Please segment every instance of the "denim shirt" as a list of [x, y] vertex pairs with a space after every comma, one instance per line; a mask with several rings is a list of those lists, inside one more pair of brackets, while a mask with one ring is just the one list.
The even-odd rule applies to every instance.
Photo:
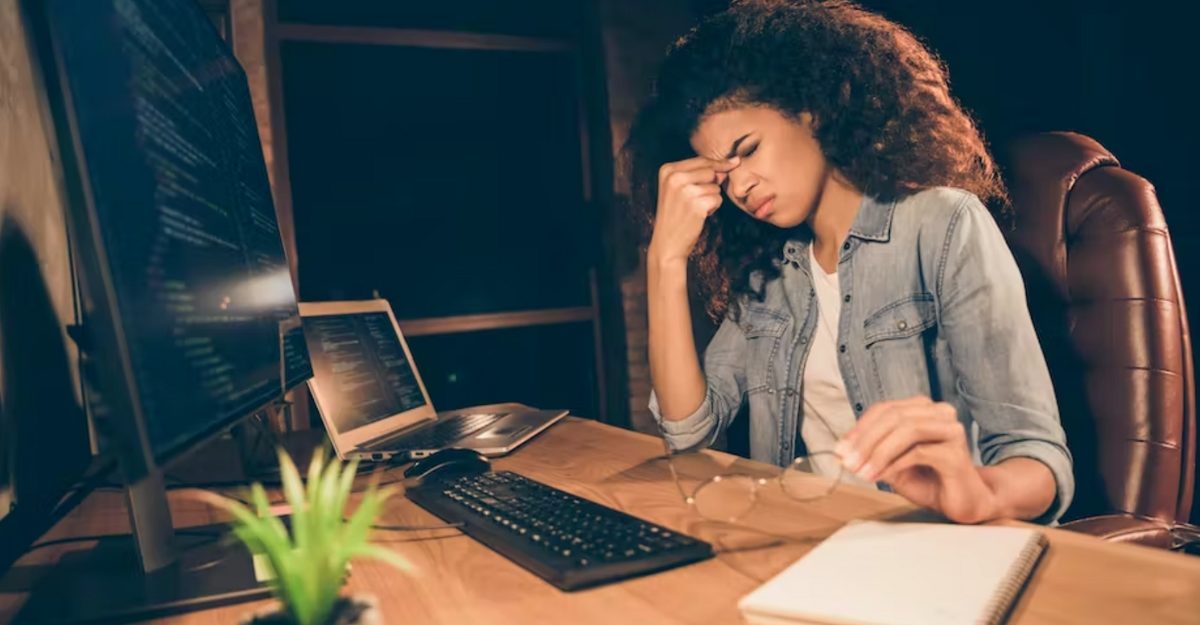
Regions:
[[[965, 429], [975, 463], [990, 466], [1012, 457], [1031, 457], [1047, 465], [1056, 480], [1056, 501], [1038, 521], [1053, 524], [1070, 504], [1074, 489], [1071, 458], [1059, 419], [1053, 386], [1027, 307], [1023, 282], [1010, 251], [994, 219], [975, 195], [963, 190], [939, 186], [886, 203], [865, 196], [838, 257], [837, 271], [842, 297], [838, 326], [838, 364], [856, 418], [873, 403], [922, 395], [954, 405]], [[764, 283], [757, 274], [751, 282], [764, 288], [764, 300], [747, 299], [737, 320], [727, 316], [704, 352], [703, 367], [707, 383], [706, 397], [694, 413], [681, 420], [663, 420], [653, 392], [649, 407], [676, 450], [710, 446], [747, 401], [749, 405], [751, 457], [784, 467], [795, 455], [794, 443], [803, 412], [801, 380], [817, 320], [817, 308], [808, 259], [809, 238], [799, 228], [780, 252], [781, 275]]]

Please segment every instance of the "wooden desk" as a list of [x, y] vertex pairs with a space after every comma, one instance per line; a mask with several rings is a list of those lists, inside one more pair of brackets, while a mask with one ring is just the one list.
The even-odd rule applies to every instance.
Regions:
[[[434, 623], [609, 624], [616, 623], [739, 623], [736, 601], [849, 520], [857, 518], [911, 518], [914, 508], [897, 495], [845, 487], [826, 500], [806, 505], [770, 492], [745, 522], [761, 530], [789, 537], [782, 545], [766, 534], [719, 527], [695, 520], [680, 499], [661, 458], [662, 446], [655, 438], [579, 419], [568, 419], [509, 457], [495, 461], [496, 468], [514, 470], [558, 487], [735, 550], [702, 563], [591, 590], [563, 593], [454, 530], [377, 534], [377, 539], [410, 559], [418, 572], [410, 577], [373, 562], [355, 563], [348, 590], [374, 594], [380, 601], [387, 622], [396, 625]], [[1112, 544], [1067, 531], [1047, 530], [1051, 546], [1009, 620], [1013, 624], [1169, 624], [1200, 623], [1200, 559], [1131, 545]], [[96, 492], [46, 537], [128, 531], [120, 493]], [[267, 602], [230, 606], [164, 620], [173, 623], [226, 625]], [[733, 465], [746, 472], [770, 472], [770, 467], [710, 451], [708, 466], [687, 466], [684, 472], [693, 476]], [[433, 523], [437, 520], [401, 497], [390, 505], [385, 521], [400, 524]], [[173, 494], [173, 508], [177, 526], [211, 523], [214, 513]], [[10, 620], [23, 597], [18, 594], [0, 595], [0, 623]], [[56, 558], [53, 548], [28, 555], [21, 565]]]

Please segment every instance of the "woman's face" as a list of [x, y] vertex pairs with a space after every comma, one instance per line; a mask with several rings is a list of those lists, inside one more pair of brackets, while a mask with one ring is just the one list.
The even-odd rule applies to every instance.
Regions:
[[762, 105], [735, 108], [704, 116], [689, 143], [698, 155], [723, 160], [738, 155], [741, 159], [722, 184], [726, 196], [738, 207], [755, 218], [782, 228], [794, 227], [806, 221], [818, 205], [828, 178], [827, 162], [812, 132], [812, 116], [804, 112], [798, 120], [787, 117], [774, 108]]

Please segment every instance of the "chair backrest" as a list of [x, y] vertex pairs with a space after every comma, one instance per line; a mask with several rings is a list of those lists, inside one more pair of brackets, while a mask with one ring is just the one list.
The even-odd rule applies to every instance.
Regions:
[[1053, 378], [1068, 445], [1074, 457], [1077, 486], [1074, 502], [1063, 520], [1112, 513], [1125, 513], [1168, 521], [1188, 521], [1193, 494], [1196, 430], [1191, 346], [1184, 303], [1169, 233], [1151, 183], [1121, 167], [1116, 158], [1096, 141], [1080, 134], [1055, 132], [1024, 137], [1011, 144], [1004, 157], [1015, 217], [1008, 239], [1025, 279], [1029, 307]]

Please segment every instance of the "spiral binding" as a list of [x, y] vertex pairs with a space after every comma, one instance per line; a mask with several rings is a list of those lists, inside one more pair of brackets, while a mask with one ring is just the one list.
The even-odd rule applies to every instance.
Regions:
[[1013, 563], [1006, 576], [1003, 584], [993, 596], [983, 612], [977, 625], [1000, 625], [1014, 603], [1016, 598], [1035, 569], [1036, 565], [1048, 546], [1048, 541], [1043, 533], [1038, 533], [1023, 549], [1020, 555]]

